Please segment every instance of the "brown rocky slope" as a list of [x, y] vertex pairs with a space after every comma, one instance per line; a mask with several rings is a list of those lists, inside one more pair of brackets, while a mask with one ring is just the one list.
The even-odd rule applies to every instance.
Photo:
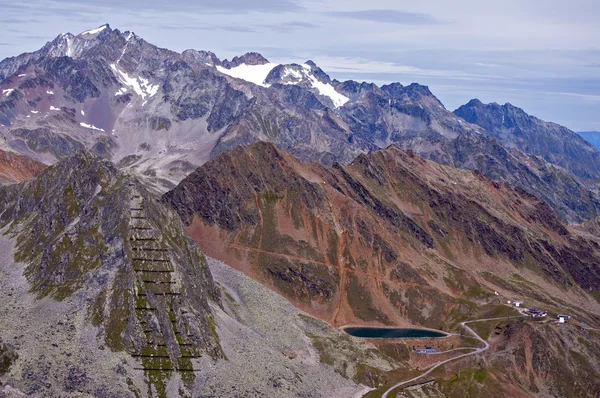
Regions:
[[188, 226], [188, 232], [207, 254], [235, 267], [287, 297], [297, 306], [333, 324], [417, 324], [435, 327], [446, 327], [473, 314], [479, 305], [497, 300], [494, 291], [507, 298], [526, 297], [533, 303], [558, 310], [578, 310], [588, 322], [599, 322], [600, 272], [595, 265], [600, 259], [600, 246], [597, 238], [564, 225], [545, 203], [530, 195], [472, 172], [443, 166], [392, 146], [384, 150], [360, 156], [349, 166], [304, 163], [266, 143], [258, 143], [222, 154], [198, 169], [162, 198], [174, 207]]
[[30, 179], [38, 174], [48, 166], [29, 158], [13, 153], [0, 150], [0, 184], [20, 182]]

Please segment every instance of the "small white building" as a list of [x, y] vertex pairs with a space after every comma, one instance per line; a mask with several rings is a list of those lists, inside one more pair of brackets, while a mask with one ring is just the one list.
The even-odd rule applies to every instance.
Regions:
[[514, 301], [513, 304], [516, 307], [521, 307], [523, 305], [523, 301]]
[[568, 323], [568, 321], [570, 318], [570, 316], [566, 315], [557, 315], [557, 317], [556, 318], [559, 323]]

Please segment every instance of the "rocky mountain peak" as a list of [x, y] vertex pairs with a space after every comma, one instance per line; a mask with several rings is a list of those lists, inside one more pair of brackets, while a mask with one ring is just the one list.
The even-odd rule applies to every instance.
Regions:
[[241, 65], [262, 65], [269, 64], [268, 60], [258, 52], [249, 52], [239, 56], [235, 56], [230, 62], [226, 59], [220, 63], [222, 66], [228, 69], [234, 68]]
[[182, 56], [187, 60], [193, 63], [202, 63], [207, 64], [214, 67], [221, 64], [220, 59], [216, 55], [216, 54], [210, 51], [189, 49], [182, 52]]
[[472, 99], [465, 105], [463, 106], [470, 107], [479, 107], [484, 105], [479, 99], [475, 98], [473, 99]]
[[587, 179], [600, 177], [600, 153], [597, 149], [590, 145], [577, 134], [567, 128], [554, 123], [546, 122], [526, 113], [524, 110], [509, 103], [502, 105], [495, 103], [484, 104], [478, 100], [473, 100], [455, 110], [454, 114], [471, 123], [481, 126], [486, 133], [500, 141], [508, 148], [516, 148], [531, 154], [543, 157], [547, 161], [567, 169], [576, 175]]

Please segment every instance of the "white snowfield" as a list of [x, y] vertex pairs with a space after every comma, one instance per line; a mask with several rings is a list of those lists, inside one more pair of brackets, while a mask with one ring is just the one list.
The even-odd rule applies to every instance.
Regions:
[[[322, 83], [312, 75], [310, 65], [302, 64], [303, 70], [302, 72], [287, 67], [284, 72], [283, 77], [291, 76], [296, 80], [287, 82], [286, 84], [295, 84], [300, 83], [304, 77], [309, 80], [313, 88], [317, 90], [319, 94], [330, 98], [336, 108], [342, 106], [350, 99], [336, 91], [334, 87], [328, 83]], [[237, 78], [265, 87], [269, 87], [265, 80], [271, 71], [280, 64], [270, 63], [262, 65], [249, 65], [243, 64], [233, 68], [227, 69], [221, 66], [216, 66], [217, 71], [232, 77]]]
[[121, 83], [129, 87], [140, 96], [144, 100], [146, 100], [146, 97], [152, 97], [157, 94], [159, 89], [159, 85], [152, 85], [147, 79], [140, 77], [135, 78], [131, 77], [126, 73], [118, 68], [115, 64], [111, 64], [110, 67], [115, 72]]
[[269, 87], [264, 82], [266, 78], [273, 68], [279, 65], [271, 62], [263, 65], [249, 65], [243, 64], [233, 68], [227, 69], [221, 66], [216, 67], [218, 71], [224, 74], [250, 82], [265, 87]]
[[94, 130], [105, 132], [105, 130], [97, 127], [93, 125], [87, 124], [82, 122], [79, 124], [83, 127]]
[[54, 92], [50, 90], [49, 90], [45, 92], [48, 94], [51, 95], [55, 94], [54, 93]]
[[6, 95], [7, 96], [8, 96], [15, 90], [13, 89], [4, 89], [3, 91], [2, 89], [2, 94]]
[[51, 105], [49, 109], [55, 111], [60, 111], [60, 108], [57, 108]]
[[98, 33], [102, 31], [108, 27], [105, 25], [103, 25], [99, 27], [98, 28], [86, 31], [81, 33], [80, 35], [93, 35]]
[[116, 93], [115, 91], [115, 96], [117, 96], [122, 95], [127, 93], [127, 89], [123, 87], [121, 87]]
[[308, 72], [307, 77], [311, 80], [312, 86], [318, 90], [321, 95], [329, 97], [333, 102], [335, 107], [339, 107], [344, 105], [350, 99], [337, 92], [331, 84], [327, 83], [327, 84], [323, 83], [318, 80], [310, 73], [311, 68], [308, 64], [303, 64], [302, 67]]

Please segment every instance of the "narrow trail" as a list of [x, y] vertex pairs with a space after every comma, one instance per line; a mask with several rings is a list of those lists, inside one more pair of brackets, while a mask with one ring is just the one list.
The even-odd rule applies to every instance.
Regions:
[[262, 248], [262, 243], [264, 232], [264, 221], [262, 209], [261, 210], [258, 193], [255, 193], [255, 201], [260, 218], [260, 231], [259, 240], [257, 246], [259, 250]]
[[[296, 260], [311, 263], [323, 265], [331, 267], [331, 264], [301, 257], [271, 251], [249, 247], [247, 246], [231, 243], [225, 243], [224, 245], [227, 247], [235, 248], [235, 249], [251, 251], [264, 253]], [[221, 244], [224, 242], [206, 239], [196, 239], [196, 241], [201, 242], [217, 244]]]
[[[456, 356], [452, 358], [438, 362], [433, 365], [420, 375], [411, 379], [397, 383], [384, 392], [381, 398], [388, 398], [389, 394], [395, 389], [402, 386], [416, 381], [429, 374], [439, 367], [449, 362], [487, 351], [490, 346], [488, 342], [482, 338], [470, 328], [467, 324], [481, 322], [499, 320], [510, 318], [520, 318], [520, 316], [513, 316], [509, 317], [487, 318], [463, 322], [459, 325], [465, 329], [484, 345], [483, 347], [475, 348], [474, 351]], [[468, 348], [473, 350], [473, 347], [463, 347], [454, 349], [455, 350]]]

